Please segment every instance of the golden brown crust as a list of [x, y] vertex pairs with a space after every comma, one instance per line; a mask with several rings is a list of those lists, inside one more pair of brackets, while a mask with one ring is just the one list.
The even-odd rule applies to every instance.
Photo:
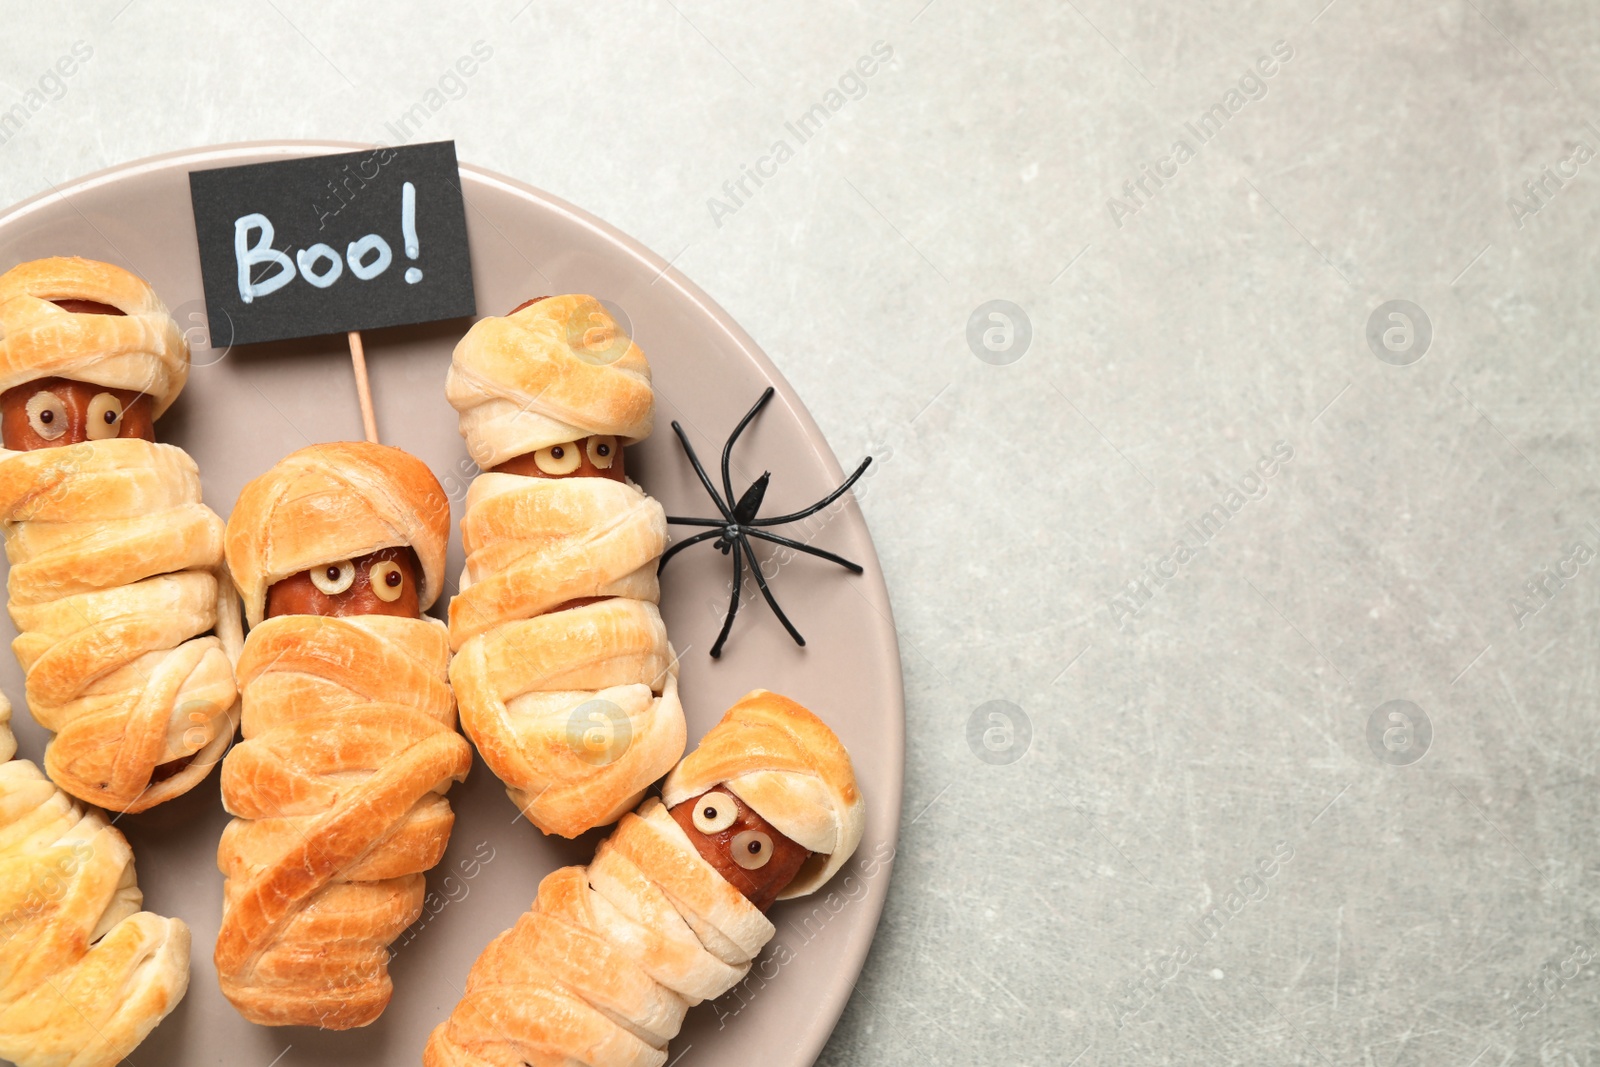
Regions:
[[[30, 452], [0, 452], [0, 524], [10, 561], [8, 609], [20, 632], [12, 646], [26, 674], [26, 696], [35, 719], [57, 734], [46, 751], [45, 768], [61, 787], [88, 803], [120, 811], [141, 811], [192, 789], [221, 757], [238, 722], [232, 662], [241, 641], [238, 607], [231, 584], [220, 576], [223, 524], [201, 500], [198, 470], [183, 450], [136, 439], [112, 439]], [[178, 772], [152, 779], [162, 765]]]
[[631, 444], [649, 435], [652, 427], [654, 398], [647, 359], [597, 299], [575, 294], [545, 298], [504, 317], [487, 317], [474, 324], [454, 350], [445, 395], [460, 414], [461, 430], [474, 461], [486, 471], [513, 457], [594, 434], [614, 435]]
[[[59, 376], [97, 385], [148, 394], [154, 399], [156, 418], [163, 414], [186, 384], [190, 351], [178, 326], [149, 285], [120, 266], [74, 257], [57, 257], [23, 263], [0, 275], [0, 392], [43, 377]], [[113, 306], [125, 313], [120, 316], [72, 313], [51, 302], [58, 299], [90, 301]]]
[[293, 453], [245, 486], [229, 520], [226, 546], [228, 565], [243, 598], [247, 620], [253, 627], [263, 619], [267, 588], [277, 580], [312, 567], [390, 547], [409, 546], [415, 550], [424, 572], [420, 606], [424, 611], [440, 596], [449, 527], [449, 502], [434, 475], [422, 461], [397, 448], [363, 442], [335, 442], [309, 446]]
[[572, 1049], [586, 1050], [588, 1063], [660, 1066], [666, 1060], [660, 1049], [679, 1030], [688, 1002], [655, 982], [624, 949], [611, 944], [595, 930], [592, 896], [583, 867], [565, 867], [543, 878], [532, 910], [490, 944], [469, 973], [465, 994], [448, 1021], [435, 1030], [424, 1051], [425, 1067], [480, 1067], [484, 1065], [565, 1064]]
[[703, 861], [655, 799], [649, 800], [639, 814], [626, 814], [589, 866], [558, 869], [541, 882], [533, 909], [482, 954], [469, 975], [465, 995], [448, 1020], [434, 1031], [424, 1053], [425, 1067], [581, 1063], [605, 1067], [664, 1064], [666, 1044], [679, 1030], [686, 1007], [725, 992], [743, 978], [756, 954], [775, 931], [767, 919]]
[[[459, 654], [452, 668], [464, 728], [530, 822], [545, 832], [570, 837], [618, 818], [681, 756], [686, 730], [676, 691], [676, 661], [659, 616], [656, 563], [666, 543], [666, 521], [661, 505], [631, 483], [596, 477], [539, 478], [505, 472], [479, 475], [468, 494], [462, 528], [467, 559], [460, 590], [449, 607], [451, 639]], [[567, 335], [570, 323], [602, 315], [601, 335], [614, 338], [614, 323], [591, 297], [558, 297], [540, 301], [503, 320], [485, 320], [458, 346], [450, 386], [452, 401], [462, 411], [461, 430], [484, 466], [543, 444], [574, 441], [588, 434], [641, 435], [649, 431], [650, 390], [647, 364], [632, 342], [615, 347], [616, 361], [605, 364]], [[538, 393], [543, 416], [518, 410], [509, 423], [495, 412]], [[461, 402], [468, 381], [475, 383], [472, 403]]]
[[629, 809], [682, 752], [687, 736], [677, 693], [676, 665], [655, 605], [618, 597], [505, 625], [468, 641], [451, 665], [451, 679], [460, 702], [463, 728], [525, 816], [542, 831], [569, 837], [610, 822]]
[[655, 603], [660, 599], [655, 564], [665, 546], [666, 524], [662, 506], [633, 485], [599, 478], [540, 479], [504, 474], [483, 474], [474, 480], [468, 493], [462, 527], [466, 566], [460, 592], [452, 599], [449, 612], [453, 646], [458, 650], [467, 640], [509, 622], [533, 618], [570, 601], [584, 597], [613, 596]]
[[[663, 804], [654, 798], [622, 819], [588, 866], [562, 868], [542, 880], [532, 910], [486, 948], [469, 974], [465, 995], [447, 1020], [432, 1032], [424, 1053], [424, 1067], [504, 1067], [585, 1064], [595, 1067], [661, 1067], [688, 1005], [721, 995], [741, 980], [776, 930], [763, 914], [705, 860]], [[707, 737], [714, 754], [699, 762], [704, 769], [743, 742], [768, 756], [738, 765], [738, 773], [806, 774], [831, 781], [843, 793], [856, 794], [844, 751], [829, 729], [798, 704], [760, 692], [741, 701]], [[832, 798], [803, 786], [791, 793], [791, 810], [806, 798], [832, 809]], [[856, 841], [842, 840], [841, 864]]]
[[342, 1030], [370, 1023], [384, 1010], [393, 990], [387, 971], [388, 945], [421, 914], [424, 875], [443, 855], [454, 818], [442, 793], [468, 773], [471, 749], [455, 730], [455, 707], [446, 678], [449, 645], [443, 625], [432, 619], [287, 615], [268, 620], [251, 631], [238, 667], [244, 706], [244, 741], [228, 754], [222, 773], [223, 804], [235, 817], [219, 844], [218, 865], [226, 877], [224, 917], [214, 956], [223, 991], [246, 1018], [264, 1025], [309, 1025]]
[[[143, 911], [127, 841], [95, 811], [81, 809], [26, 760], [0, 763], [0, 935], [8, 949], [0, 955], [0, 1057], [23, 1067], [110, 1067], [122, 1061], [181, 1000], [188, 984], [189, 931], [184, 922]], [[9, 703], [0, 695], [0, 754], [13, 752]]]

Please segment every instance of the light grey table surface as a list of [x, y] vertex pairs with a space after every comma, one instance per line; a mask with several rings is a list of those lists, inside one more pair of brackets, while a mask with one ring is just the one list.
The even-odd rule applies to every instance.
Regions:
[[[667, 257], [739, 319], [797, 387], [845, 465], [869, 452], [879, 463], [861, 498], [894, 598], [907, 690], [907, 782], [899, 858], [873, 954], [821, 1064], [1591, 1064], [1600, 1059], [1595, 625], [1600, 621], [1600, 379], [1594, 246], [1600, 201], [1600, 9], [1591, 1], [1011, 3], [705, 3], [385, 5], [275, 0], [229, 6], [102, 0], [67, 8], [8, 1], [0, 41], [0, 112], [42, 87], [46, 100], [0, 142], [0, 204], [109, 165], [189, 146], [254, 139], [457, 140], [460, 155], [587, 207]], [[78, 43], [93, 54], [63, 83], [40, 78]], [[491, 52], [469, 79], [451, 72], [475, 47]], [[890, 57], [865, 78], [850, 74], [874, 49]], [[989, 319], [991, 299], [1021, 310]]]

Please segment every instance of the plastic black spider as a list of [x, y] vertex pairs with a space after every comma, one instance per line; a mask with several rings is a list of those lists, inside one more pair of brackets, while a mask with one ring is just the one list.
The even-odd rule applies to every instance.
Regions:
[[733, 553], [732, 593], [725, 621], [709, 655], [719, 658], [739, 607], [743, 565], [747, 558], [751, 564], [751, 573], [764, 598], [795, 642], [804, 647], [805, 639], [785, 615], [760, 571], [749, 538], [753, 537], [834, 562], [858, 575], [864, 572], [861, 566], [835, 554], [771, 532], [767, 528], [795, 522], [817, 513], [848, 491], [872, 462], [868, 456], [840, 486], [814, 505], [790, 514], [767, 518], [757, 518], [772, 472], [764, 472], [752, 482], [732, 506], [734, 495], [729, 471], [731, 451], [742, 432], [775, 393], [769, 386], [733, 431], [722, 449], [721, 464], [723, 495], [719, 494], [703, 467], [679, 422], [670, 423], [698, 477], [722, 514], [721, 518], [666, 517], [670, 524], [711, 528], [670, 546], [659, 561], [658, 574], [675, 554], [695, 544], [715, 537], [714, 545], [725, 555]]

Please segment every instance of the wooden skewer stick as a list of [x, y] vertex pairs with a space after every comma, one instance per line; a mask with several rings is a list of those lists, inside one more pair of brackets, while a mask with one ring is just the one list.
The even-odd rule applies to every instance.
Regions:
[[349, 344], [362, 419], [366, 440], [372, 443], [379, 443], [362, 340], [359, 331], [349, 331], [347, 335]]

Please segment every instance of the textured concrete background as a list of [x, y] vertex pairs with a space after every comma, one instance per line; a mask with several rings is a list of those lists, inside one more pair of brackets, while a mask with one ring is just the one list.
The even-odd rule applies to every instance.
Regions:
[[[1582, 1064], [1600, 1062], [1600, 857], [1596, 853], [1595, 626], [1600, 617], [1595, 245], [1600, 206], [1600, 13], [1590, 0], [1005, 3], [984, 11], [949, 0], [794, 5], [709, 3], [391, 5], [379, 22], [352, 4], [282, 0], [219, 7], [102, 0], [68, 10], [12, 3], [0, 41], [0, 110], [44, 90], [0, 148], [0, 203], [116, 162], [204, 143], [270, 138], [457, 139], [461, 156], [572, 199], [667, 255], [744, 323], [803, 395], [844, 463], [870, 451], [882, 466], [862, 499], [895, 598], [908, 692], [908, 777], [900, 858], [875, 950], [822, 1064]], [[81, 40], [93, 55], [59, 85], [45, 72]], [[451, 72], [479, 41], [493, 51], [469, 79]]]

